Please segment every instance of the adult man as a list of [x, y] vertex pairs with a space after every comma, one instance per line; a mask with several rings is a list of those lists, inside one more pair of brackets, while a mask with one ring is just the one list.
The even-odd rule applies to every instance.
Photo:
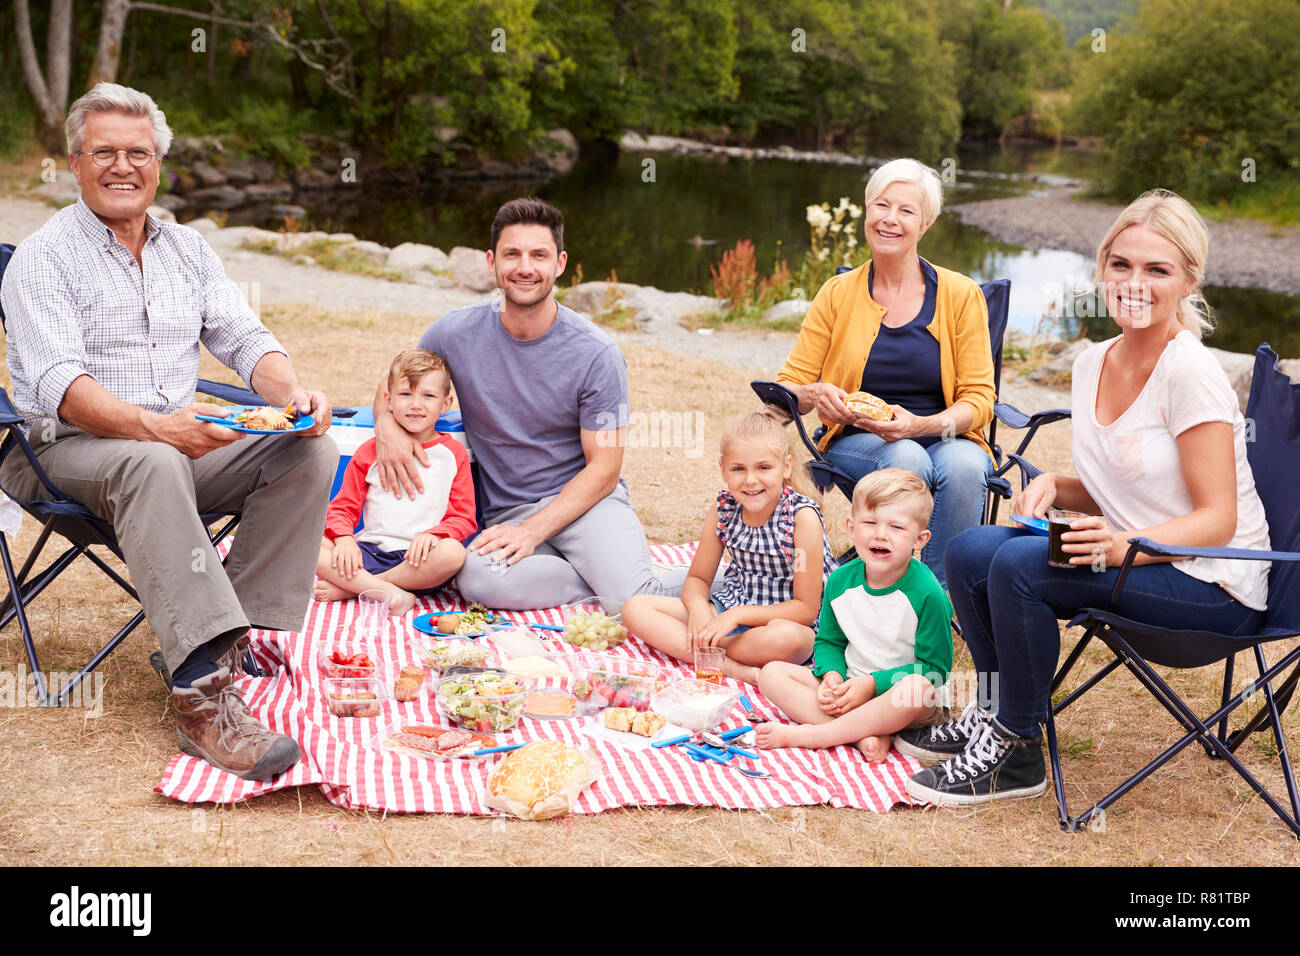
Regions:
[[[337, 448], [321, 435], [331, 420], [326, 395], [303, 388], [283, 348], [255, 316], [213, 251], [196, 231], [148, 216], [172, 133], [149, 95], [103, 82], [73, 104], [66, 125], [70, 163], [82, 196], [18, 246], [5, 275], [3, 296], [14, 397], [42, 466], [60, 488], [111, 522], [172, 679], [181, 749], [248, 779], [268, 779], [298, 761], [299, 749], [291, 738], [271, 733], [249, 713], [232, 683], [231, 668], [250, 626], [296, 631], [303, 621]], [[194, 403], [200, 342], [272, 404], [310, 410], [318, 425], [303, 436], [247, 438], [228, 428], [194, 419], [216, 406]], [[209, 543], [199, 512], [240, 511], [244, 515], [225, 570]], [[15, 498], [32, 499], [45, 494], [23, 456], [10, 454], [0, 470], [0, 484]]]
[[[467, 435], [478, 464], [485, 530], [474, 540], [456, 584], [466, 598], [500, 610], [546, 607], [598, 596], [612, 612], [634, 593], [678, 593], [683, 574], [662, 581], [653, 572], [645, 537], [620, 474], [628, 408], [627, 370], [613, 340], [589, 321], [556, 302], [552, 290], [566, 263], [561, 212], [543, 201], [527, 197], [503, 204], [493, 220], [487, 263], [496, 276], [502, 299], [447, 313], [424, 333], [419, 346], [445, 356], [451, 368]], [[381, 410], [376, 400], [376, 422], [381, 480], [386, 487], [410, 490], [420, 481], [411, 456], [424, 460], [423, 452]]]

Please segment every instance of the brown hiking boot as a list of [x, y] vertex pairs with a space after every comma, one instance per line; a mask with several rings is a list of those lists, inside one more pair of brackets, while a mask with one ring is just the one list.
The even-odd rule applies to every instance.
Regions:
[[177, 734], [180, 746], [185, 753], [202, 758], [212, 765], [246, 779], [268, 780], [292, 766], [300, 757], [299, 747], [292, 738], [271, 732], [251, 714], [238, 691], [234, 688], [229, 670], [223, 667], [215, 673], [195, 682], [191, 688], [174, 688], [172, 698], [177, 717]]

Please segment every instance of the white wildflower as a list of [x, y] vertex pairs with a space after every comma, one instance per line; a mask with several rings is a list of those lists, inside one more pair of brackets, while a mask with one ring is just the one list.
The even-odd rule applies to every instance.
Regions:
[[831, 216], [828, 210], [819, 205], [811, 205], [806, 208], [806, 216], [808, 223], [812, 226], [820, 233], [824, 233], [831, 222]]

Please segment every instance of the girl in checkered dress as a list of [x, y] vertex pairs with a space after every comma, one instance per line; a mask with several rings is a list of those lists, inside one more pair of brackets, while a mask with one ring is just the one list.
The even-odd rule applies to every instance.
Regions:
[[[696, 646], [718, 645], [725, 649], [724, 674], [753, 684], [762, 665], [777, 659], [801, 664], [810, 657], [825, 578], [835, 566], [817, 502], [792, 485], [808, 486], [800, 465], [797, 473], [785, 428], [765, 412], [754, 412], [734, 421], [723, 433], [719, 460], [724, 484], [708, 514], [699, 545], [679, 598], [637, 595], [624, 604], [623, 620], [633, 634], [674, 658], [691, 664]], [[725, 549], [732, 558], [719, 584], [711, 588]]]

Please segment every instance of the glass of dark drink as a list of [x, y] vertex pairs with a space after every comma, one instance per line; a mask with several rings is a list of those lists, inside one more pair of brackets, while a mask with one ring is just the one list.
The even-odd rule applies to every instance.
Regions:
[[1071, 522], [1079, 518], [1086, 517], [1083, 513], [1062, 509], [1050, 508], [1047, 513], [1047, 518], [1049, 526], [1049, 565], [1058, 568], [1068, 568], [1077, 567], [1069, 562], [1072, 555], [1063, 549], [1062, 534], [1070, 529]]

